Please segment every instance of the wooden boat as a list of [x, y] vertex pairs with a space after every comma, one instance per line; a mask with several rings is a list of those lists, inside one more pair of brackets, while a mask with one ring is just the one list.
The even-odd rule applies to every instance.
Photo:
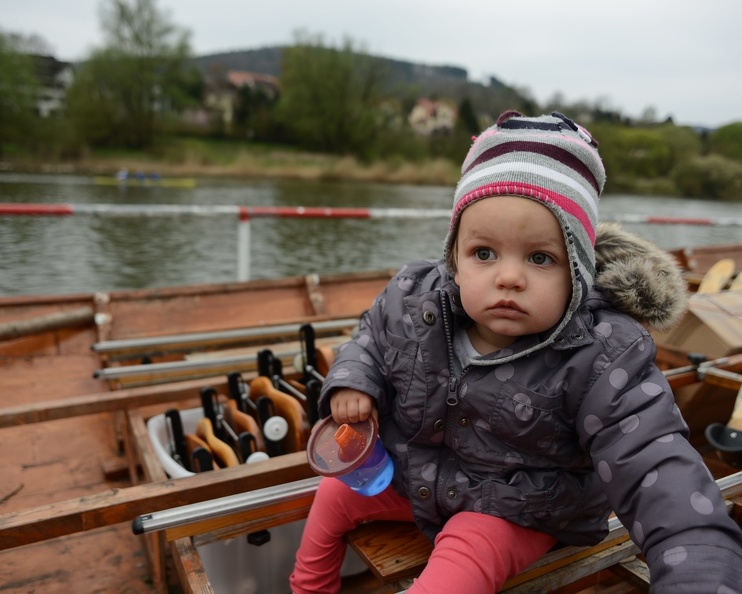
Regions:
[[111, 177], [101, 176], [94, 177], [94, 181], [95, 185], [114, 186], [119, 185], [133, 187], [159, 187], [182, 188], [195, 188], [198, 182], [193, 178], [164, 178], [157, 176], [143, 176], [129, 175], [125, 177], [109, 176]]
[[[314, 331], [318, 354], [347, 339], [356, 319], [388, 281], [393, 270], [324, 277], [311, 276], [273, 280], [107, 293], [0, 298], [0, 443], [2, 480], [0, 484], [0, 579], [4, 592], [214, 592], [215, 575], [208, 574], [202, 553], [207, 545], [249, 539], [257, 543], [268, 529], [277, 541], [279, 529], [304, 518], [311, 503], [313, 475], [297, 438], [295, 450], [254, 464], [242, 464], [175, 480], [167, 475], [153, 444], [147, 423], [174, 408], [185, 411], [202, 406], [201, 393], [207, 386], [222, 394], [229, 393], [228, 374], [238, 372], [247, 382], [259, 376], [260, 353], [269, 350], [280, 362], [287, 381], [301, 382], [306, 370], [298, 353], [306, 354], [301, 331], [308, 323]], [[707, 425], [729, 421], [742, 378], [742, 344], [721, 346], [729, 351], [715, 356], [699, 348], [665, 342], [660, 336], [658, 363], [665, 372], [691, 430], [692, 441], [717, 479], [728, 480], [725, 487], [735, 518], [742, 520], [742, 481], [735, 467], [703, 438]], [[533, 581], [510, 584], [510, 591], [591, 592], [595, 584], [623, 583], [622, 592], [645, 591], [638, 567], [617, 561], [635, 553], [623, 533], [599, 550], [571, 551], [534, 569]], [[358, 534], [352, 544], [362, 559], [372, 548], [384, 558], [365, 559], [375, 567], [344, 577], [344, 593], [397, 592], [399, 580], [414, 574], [426, 552], [407, 530], [402, 534], [384, 533], [384, 543], [404, 542], [402, 548], [391, 552], [378, 544], [378, 533]], [[135, 522], [163, 511], [201, 504], [240, 493], [253, 497], [249, 504], [216, 516], [134, 535]], [[712, 265], [722, 258], [733, 258], [735, 271], [742, 269], [742, 245], [672, 251], [686, 271], [690, 291], [696, 291]], [[250, 543], [249, 556], [262, 548]], [[703, 348], [714, 341], [705, 335]]]

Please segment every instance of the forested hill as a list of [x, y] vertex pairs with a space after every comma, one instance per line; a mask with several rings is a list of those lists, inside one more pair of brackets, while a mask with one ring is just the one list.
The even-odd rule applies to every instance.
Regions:
[[[449, 65], [428, 65], [375, 56], [384, 66], [386, 92], [397, 95], [435, 96], [459, 101], [466, 97], [483, 107], [492, 99], [499, 103], [505, 100], [516, 100], [516, 104], [521, 104], [522, 99], [516, 91], [492, 76], [486, 84], [476, 83], [468, 80], [468, 73], [465, 68]], [[240, 70], [280, 76], [283, 45], [257, 49], [243, 50], [200, 56], [194, 59], [204, 75], [210, 71]]]

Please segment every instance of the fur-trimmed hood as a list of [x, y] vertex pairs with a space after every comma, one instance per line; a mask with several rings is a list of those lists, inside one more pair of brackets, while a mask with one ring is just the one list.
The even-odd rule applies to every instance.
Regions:
[[664, 332], [680, 322], [687, 308], [688, 287], [679, 267], [671, 255], [650, 242], [624, 230], [618, 224], [602, 223], [598, 226], [595, 250], [596, 254], [596, 286], [613, 304], [616, 308], [630, 315], [653, 330]]

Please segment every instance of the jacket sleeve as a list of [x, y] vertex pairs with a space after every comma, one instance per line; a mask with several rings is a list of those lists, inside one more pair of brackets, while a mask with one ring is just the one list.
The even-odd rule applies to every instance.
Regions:
[[381, 403], [389, 387], [386, 375], [383, 350], [386, 343], [386, 304], [389, 299], [399, 299], [394, 288], [394, 278], [374, 301], [371, 307], [362, 316], [351, 341], [341, 346], [323, 384], [319, 405], [320, 416], [324, 417], [330, 415], [330, 397], [332, 392], [340, 388], [351, 388], [365, 393], [376, 399], [377, 403]]
[[582, 444], [589, 453], [614, 511], [635, 542], [642, 550], [650, 570], [654, 594], [742, 592], [742, 532], [728, 514], [718, 488], [700, 456], [687, 440], [687, 430], [668, 383], [654, 364], [655, 346], [645, 334], [608, 361], [594, 361], [595, 375], [575, 420]]

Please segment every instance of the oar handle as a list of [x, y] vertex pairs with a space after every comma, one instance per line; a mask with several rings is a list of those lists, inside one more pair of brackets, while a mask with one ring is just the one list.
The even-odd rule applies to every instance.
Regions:
[[206, 442], [220, 466], [224, 467], [239, 466], [239, 460], [235, 452], [231, 447], [216, 436], [211, 421], [205, 417], [199, 420], [196, 429], [196, 434]]
[[732, 414], [727, 424], [728, 428], [740, 431], [742, 431], [742, 384], [736, 398]]

